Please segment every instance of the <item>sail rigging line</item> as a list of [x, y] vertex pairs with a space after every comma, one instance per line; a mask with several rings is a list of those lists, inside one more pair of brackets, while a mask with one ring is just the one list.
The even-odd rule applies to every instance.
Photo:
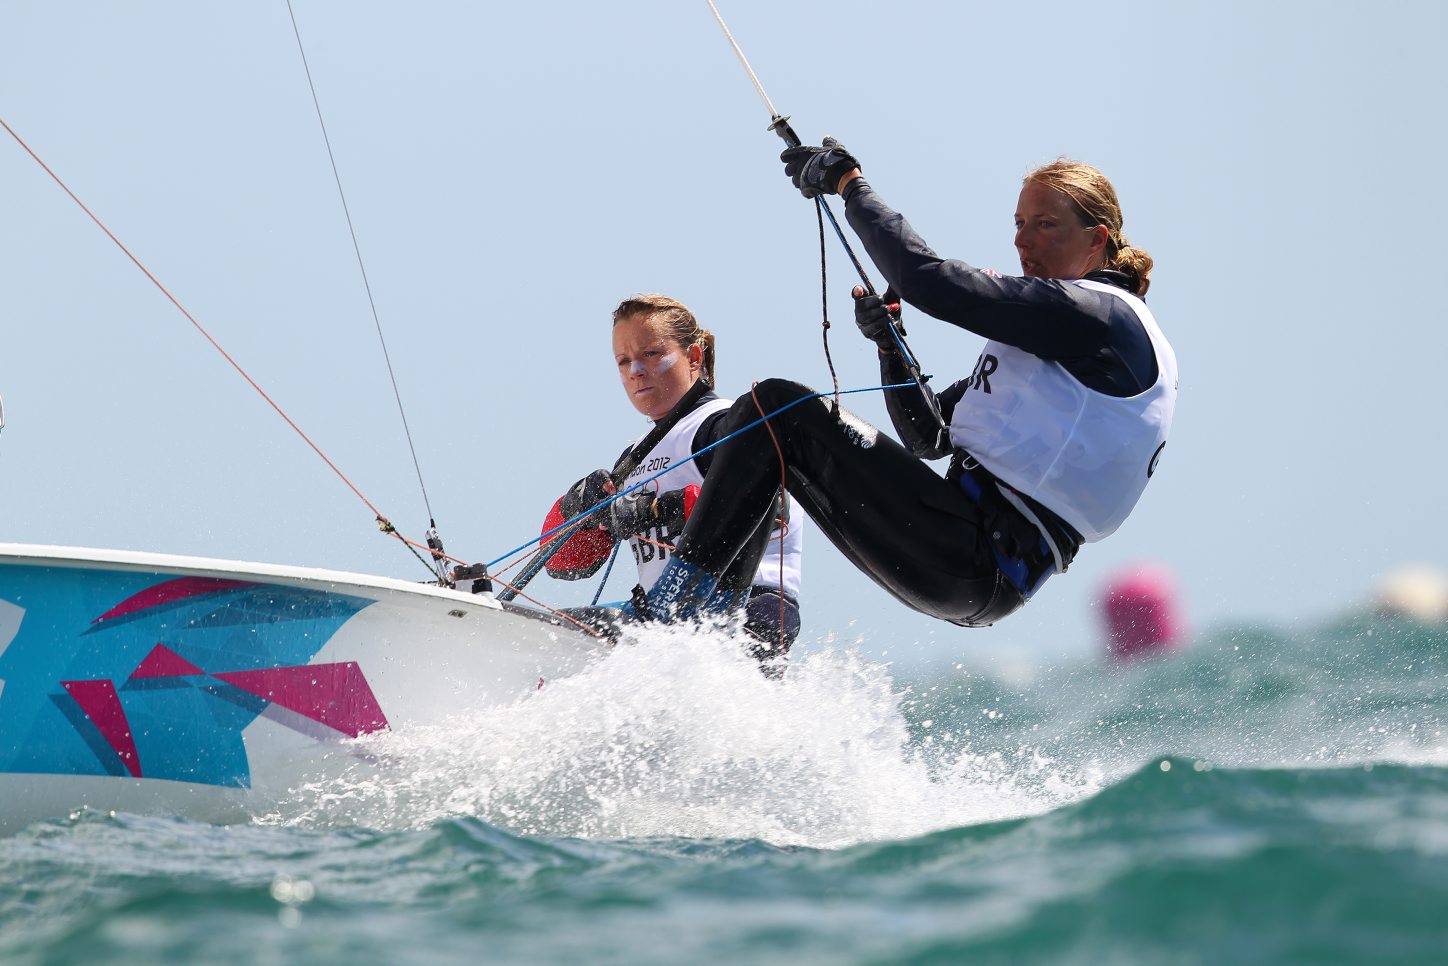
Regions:
[[0, 117], [0, 125], [105, 234], [193, 326], [326, 464], [343, 483], [371, 510], [384, 533], [390, 533], [408, 545], [418, 546], [398, 533], [386, 517], [307, 434], [185, 307], [166, 287], [91, 210], [4, 119]]
[[[560, 612], [523, 593], [522, 589], [565, 541], [563, 537], [575, 528], [616, 501], [738, 436], [762, 424], [766, 425], [781, 460], [781, 471], [783, 475], [783, 455], [773, 430], [768, 424], [772, 418], [802, 403], [832, 395], [826, 392], [816, 392], [791, 401], [753, 421], [694, 453], [616, 493], [482, 565], [486, 572], [506, 588], [496, 595], [501, 602], [518, 595], [556, 614]], [[909, 388], [913, 382], [890, 384], [837, 390], [837, 395], [842, 395]], [[510, 571], [526, 558], [518, 556], [536, 543], [541, 548], [529, 558], [527, 568], [514, 577], [515, 584], [502, 579], [498, 575]], [[616, 544], [606, 572], [593, 598], [597, 603], [622, 542]], [[783, 538], [788, 535], [788, 524], [781, 520], [781, 567], [783, 558]], [[516, 558], [499, 569], [494, 569], [511, 558]], [[756, 408], [760, 402], [755, 394]], [[572, 620], [568, 614], [559, 615]]]
[[605, 636], [603, 632], [579, 620], [563, 610], [551, 606], [527, 594], [519, 587], [499, 578], [495, 574], [489, 573], [490, 579], [499, 582], [512, 591], [514, 596], [520, 596], [541, 609], [557, 617], [572, 623], [589, 635], [595, 637], [601, 637]]
[[[767, 94], [744, 53], [712, 0], [706, 0], [713, 15], [750, 79], [771, 117], [771, 123], [768, 129], [774, 131], [790, 147], [799, 147], [803, 143], [789, 124], [790, 116], [780, 114]], [[868, 275], [845, 235], [830, 207], [823, 197], [815, 198], [818, 207], [822, 208], [852, 263], [868, 294], [877, 294]]]
[[622, 546], [622, 541], [616, 543], [605, 570], [591, 601], [590, 606], [596, 606], [607, 584], [609, 578]]
[[[645, 478], [533, 538], [487, 562], [485, 566], [491, 574], [495, 566], [536, 544], [544, 544], [555, 535], [565, 531], [608, 506], [615, 501], [645, 486], [681, 465], [691, 461], [793, 407], [807, 401], [832, 395], [826, 391], [806, 395], [787, 403], [768, 415], [755, 420], [696, 452]], [[908, 388], [914, 384], [909, 382], [840, 390], [840, 395]], [[511, 569], [517, 561], [504, 569]]]
[[386, 365], [429, 520], [428, 547], [434, 561], [432, 567], [441, 582], [446, 582], [447, 578], [443, 561], [445, 556], [428, 495], [423, 475], [380, 320], [357, 235], [318, 97], [291, 0], [286, 0], [288, 10], [311, 95], [356, 257], [357, 262]]
[[[773, 130], [790, 147], [800, 147], [803, 143], [789, 124], [790, 117], [779, 113], [765, 92], [761, 83], [718, 10], [713, 0], [705, 0], [772, 117], [768, 130]], [[833, 211], [821, 194], [814, 198], [817, 207], [827, 218], [859, 277], [866, 295], [878, 295], [862, 263], [844, 233]], [[899, 326], [898, 312], [893, 314], [897, 324], [891, 326], [891, 332], [900, 351], [907, 370], [919, 391], [929, 400], [932, 396], [926, 385], [930, 377], [923, 374], [916, 359], [906, 343]], [[942, 429], [947, 428], [937, 411], [936, 418]], [[826, 340], [826, 354], [828, 359], [828, 344]], [[833, 374], [832, 360], [830, 366]]]
[[[696, 452], [626, 488], [582, 512], [482, 565], [491, 578], [504, 585], [505, 590], [497, 593], [497, 600], [504, 601], [519, 596], [552, 613], [585, 627], [569, 615], [547, 605], [522, 592], [522, 588], [564, 541], [561, 536], [617, 500], [651, 483], [662, 476], [761, 424], [768, 426], [769, 420], [801, 403], [825, 397], [830, 393], [819, 392], [800, 397], [757, 419]], [[514, 577], [516, 584], [501, 579], [498, 575], [509, 571], [525, 559], [520, 556], [498, 570], [493, 569], [504, 561], [521, 553], [534, 544], [540, 544], [540, 550], [529, 559], [528, 568]], [[900, 383], [840, 390], [839, 395], [908, 388], [912, 383]], [[595, 604], [600, 597], [622, 542], [616, 544], [606, 572], [593, 598]], [[781, 568], [783, 559], [783, 539], [788, 533], [788, 525], [781, 520]], [[778, 452], [779, 448], [773, 429], [768, 429]], [[783, 457], [780, 451], [781, 464], [783, 468]], [[756, 394], [755, 400], [757, 408], [759, 404]]]
[[771, 116], [777, 119], [781, 117], [768, 96], [740, 46], [736, 41], [712, 0], [706, 0], [710, 9], [743, 67], [749, 76], [757, 92]]

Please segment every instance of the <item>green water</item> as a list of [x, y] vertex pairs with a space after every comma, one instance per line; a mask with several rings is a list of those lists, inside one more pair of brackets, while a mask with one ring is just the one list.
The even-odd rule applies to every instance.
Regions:
[[1448, 959], [1448, 631], [1364, 616], [1292, 633], [1262, 629], [1219, 631], [1185, 653], [1135, 665], [1059, 667], [1011, 684], [959, 669], [908, 682], [848, 653], [815, 652], [774, 685], [708, 640], [643, 642], [513, 708], [428, 733], [383, 736], [369, 750], [387, 765], [300, 790], [257, 825], [217, 827], [177, 820], [88, 813], [56, 818], [0, 841], [0, 963], [729, 963], [1225, 963], [1442, 962]]

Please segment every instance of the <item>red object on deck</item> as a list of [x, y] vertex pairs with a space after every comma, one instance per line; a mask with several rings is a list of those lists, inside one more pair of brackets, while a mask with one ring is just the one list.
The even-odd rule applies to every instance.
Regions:
[[1162, 565], [1141, 565], [1124, 569], [1108, 582], [1101, 599], [1108, 637], [1107, 648], [1109, 654], [1117, 659], [1177, 649], [1185, 643], [1186, 631], [1178, 592], [1170, 571]]

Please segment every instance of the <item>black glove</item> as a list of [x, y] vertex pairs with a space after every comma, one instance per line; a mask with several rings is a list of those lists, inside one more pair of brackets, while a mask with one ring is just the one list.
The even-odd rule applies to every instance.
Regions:
[[684, 490], [673, 490], [656, 495], [645, 487], [617, 499], [610, 507], [609, 517], [604, 525], [615, 539], [624, 539], [657, 526], [670, 533], [681, 533], [684, 527], [690, 502]]
[[598, 469], [572, 485], [562, 497], [560, 509], [565, 519], [571, 519], [595, 507], [609, 498], [615, 491], [610, 474], [606, 470]]
[[[657, 520], [667, 531], [677, 534], [682, 533], [694, 501], [697, 497], [697, 488], [691, 487], [687, 489], [672, 490], [659, 494], [654, 509]], [[687, 490], [693, 490], [692, 494]]]
[[827, 136], [820, 147], [802, 146], [786, 148], [779, 157], [785, 164], [785, 171], [805, 198], [813, 198], [821, 194], [836, 194], [839, 180], [844, 174], [859, 166], [859, 162], [836, 140]]
[[857, 325], [864, 336], [874, 342], [881, 350], [896, 351], [898, 346], [892, 327], [902, 335], [906, 333], [900, 321], [898, 298], [888, 289], [883, 296], [863, 294], [855, 296], [855, 315]]

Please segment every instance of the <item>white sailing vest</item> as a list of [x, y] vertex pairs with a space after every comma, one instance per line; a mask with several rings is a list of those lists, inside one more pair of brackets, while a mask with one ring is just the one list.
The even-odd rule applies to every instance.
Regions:
[[955, 408], [950, 429], [951, 443], [966, 450], [1002, 481], [1044, 504], [1076, 529], [1087, 542], [1100, 540], [1115, 531], [1134, 508], [1155, 468], [1171, 427], [1177, 393], [1177, 367], [1174, 353], [1142, 299], [1114, 286], [1078, 279], [1071, 283], [1120, 298], [1136, 313], [1151, 340], [1158, 367], [1158, 379], [1149, 389], [1128, 398], [1115, 397], [1088, 389], [1057, 363], [996, 341], [988, 341], [978, 361], [972, 384]]
[[[696, 461], [691, 459], [693, 438], [706, 418], [731, 406], [734, 400], [717, 398], [699, 406], [681, 419], [653, 448], [625, 481], [625, 489], [662, 471], [668, 470], [647, 484], [648, 489], [659, 492], [681, 489], [689, 485], [702, 486], [704, 478]], [[753, 581], [753, 585], [779, 589], [783, 573], [783, 590], [797, 597], [799, 593], [804, 514], [795, 512], [791, 504], [787, 511], [787, 531], [783, 536], [783, 565], [781, 569], [780, 531], [776, 529]], [[667, 563], [669, 548], [674, 545], [680, 534], [661, 526], [655, 526], [643, 533], [629, 538], [638, 569], [640, 583], [646, 591], [653, 586]], [[645, 437], [640, 436], [635, 446]]]

